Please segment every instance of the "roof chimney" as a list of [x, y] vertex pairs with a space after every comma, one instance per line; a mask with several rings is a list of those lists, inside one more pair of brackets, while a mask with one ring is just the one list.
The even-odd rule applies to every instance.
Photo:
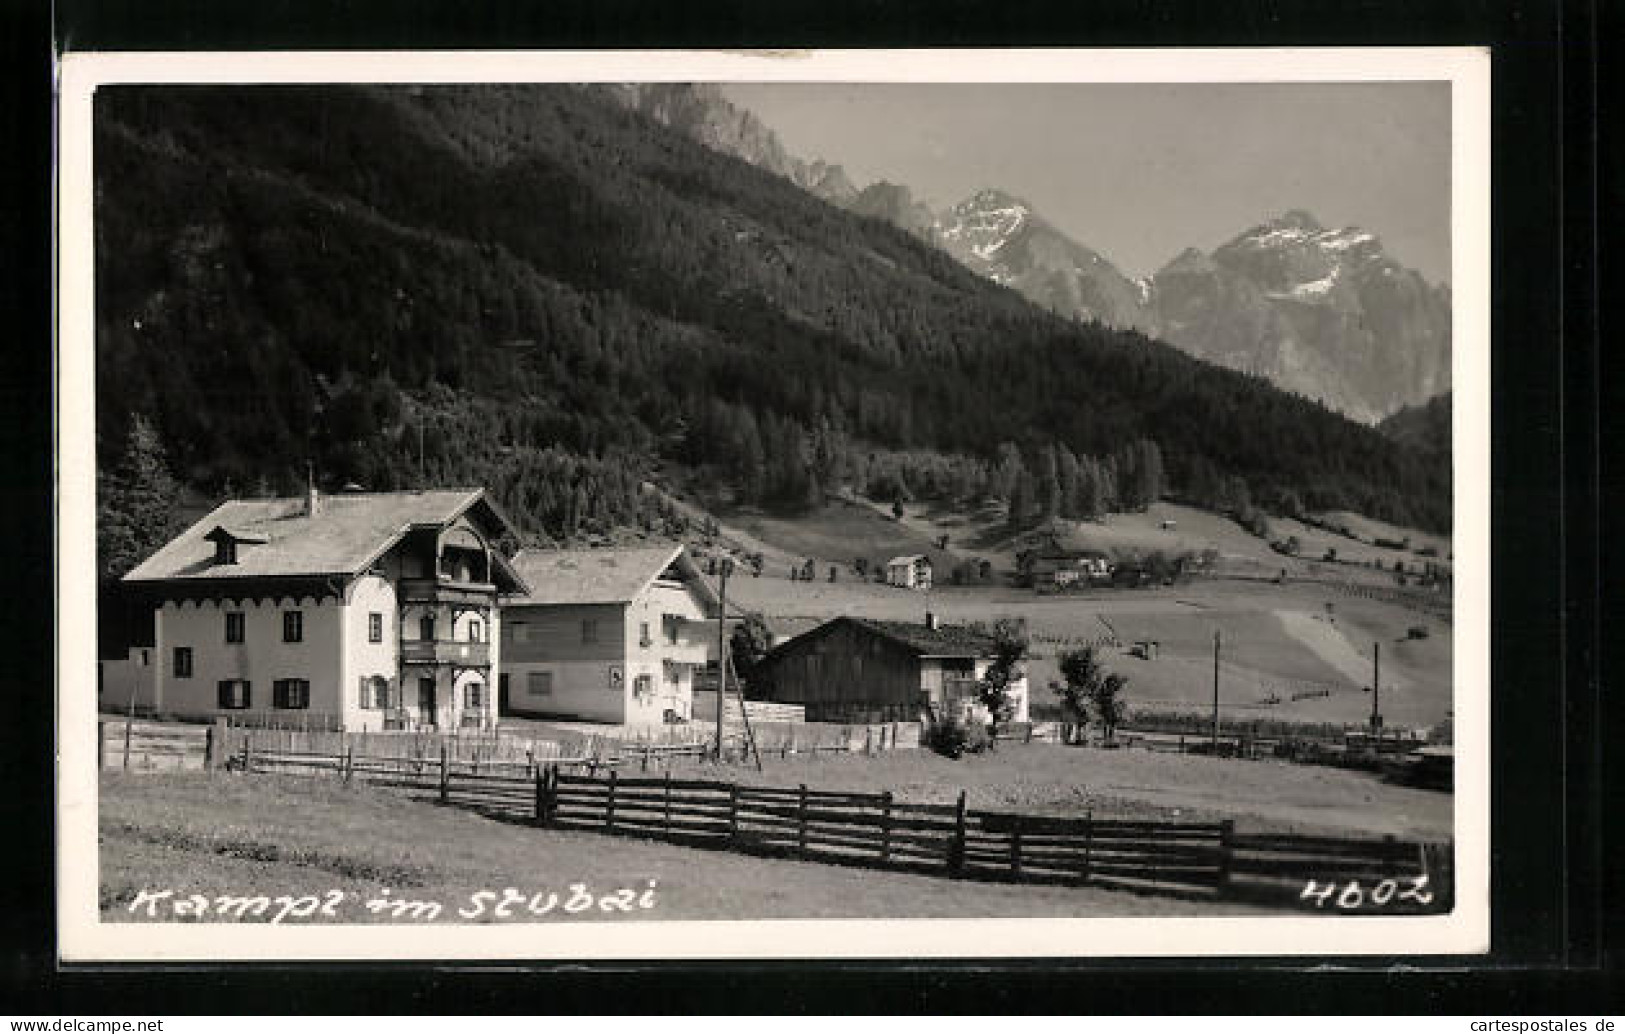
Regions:
[[318, 515], [320, 511], [320, 498], [314, 482], [313, 465], [307, 460], [307, 489], [305, 499], [305, 516], [312, 518]]

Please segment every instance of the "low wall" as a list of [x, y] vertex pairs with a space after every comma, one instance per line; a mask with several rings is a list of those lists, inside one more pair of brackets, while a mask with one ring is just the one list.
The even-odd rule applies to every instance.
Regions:
[[[805, 722], [804, 705], [746, 700], [746, 713], [752, 723], [765, 722]], [[691, 716], [696, 720], [715, 723], [716, 709], [716, 691], [695, 689], [692, 694]], [[731, 694], [724, 698], [724, 721], [726, 725], [741, 721], [738, 697]]]

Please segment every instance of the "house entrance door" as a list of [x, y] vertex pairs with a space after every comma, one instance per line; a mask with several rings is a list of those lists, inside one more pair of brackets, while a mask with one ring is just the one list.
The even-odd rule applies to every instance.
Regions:
[[420, 724], [427, 726], [437, 726], [437, 700], [435, 679], [431, 677], [420, 677], [418, 684], [418, 703], [420, 714]]

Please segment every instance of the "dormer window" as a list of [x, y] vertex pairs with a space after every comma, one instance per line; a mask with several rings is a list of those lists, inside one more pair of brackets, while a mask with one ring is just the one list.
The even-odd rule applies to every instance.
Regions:
[[240, 547], [263, 544], [268, 541], [264, 536], [245, 531], [228, 529], [223, 526], [217, 526], [204, 537], [215, 544], [215, 553], [213, 561], [214, 565], [233, 565], [238, 563]]

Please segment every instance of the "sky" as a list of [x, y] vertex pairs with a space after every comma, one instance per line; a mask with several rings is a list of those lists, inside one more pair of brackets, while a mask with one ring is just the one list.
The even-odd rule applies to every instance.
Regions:
[[881, 179], [906, 185], [935, 208], [949, 206], [983, 187], [997, 187], [1021, 198], [1073, 239], [1100, 252], [1131, 277], [1154, 272], [1189, 246], [1209, 251], [1240, 233], [1290, 209], [1305, 209], [1329, 227], [1354, 225], [1377, 235], [1390, 255], [1437, 284], [1450, 280], [1450, 103], [1448, 82], [1284, 84], [728, 84], [722, 88], [732, 102], [757, 114], [795, 156], [840, 164], [859, 188]]

